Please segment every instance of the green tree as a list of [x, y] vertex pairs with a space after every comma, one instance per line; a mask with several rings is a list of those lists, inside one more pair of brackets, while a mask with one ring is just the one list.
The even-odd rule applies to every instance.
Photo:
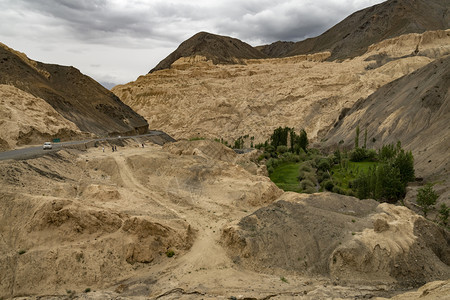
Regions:
[[355, 145], [354, 149], [355, 147], [355, 149], [359, 148], [359, 138], [360, 130], [359, 125], [357, 125], [356, 130]]
[[414, 165], [414, 161], [413, 156], [411, 152], [406, 152], [402, 149], [400, 149], [397, 154], [394, 161], [393, 165], [400, 170], [400, 178], [402, 182], [406, 185], [409, 182], [414, 181], [415, 177]]
[[396, 168], [389, 164], [380, 164], [377, 168], [376, 177], [377, 175], [376, 183], [376, 187], [375, 191], [376, 199], [381, 199], [386, 201], [392, 203], [396, 201], [405, 195], [405, 190], [406, 186], [401, 182], [400, 175], [400, 171]]
[[444, 203], [442, 203], [439, 210], [439, 218], [441, 222], [444, 226], [447, 226], [448, 222], [448, 220], [450, 212], [450, 208]]
[[295, 142], [297, 138], [297, 136], [293, 128], [292, 128], [289, 133], [290, 139], [290, 150], [293, 154], [295, 150]]
[[421, 206], [425, 217], [427, 216], [427, 214], [432, 207], [436, 202], [438, 195], [433, 189], [432, 184], [428, 184], [423, 187], [419, 189], [418, 188], [417, 199], [416, 201], [419, 206]]
[[305, 130], [303, 129], [301, 129], [300, 134], [298, 137], [297, 142], [298, 146], [306, 152], [307, 152], [307, 148], [309, 143], [308, 140], [307, 134]]
[[367, 147], [367, 128], [365, 129], [364, 138], [364, 144], [363, 148], [366, 149]]
[[287, 146], [288, 135], [291, 130], [291, 128], [287, 127], [281, 128], [283, 127], [279, 127], [277, 128], [276, 128], [271, 136], [270, 141], [271, 139], [271, 145], [276, 149], [279, 145]]

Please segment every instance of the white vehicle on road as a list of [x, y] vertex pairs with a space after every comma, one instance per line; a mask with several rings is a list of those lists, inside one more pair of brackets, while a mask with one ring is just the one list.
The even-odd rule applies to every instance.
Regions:
[[52, 149], [52, 145], [51, 142], [45, 142], [43, 145], [43, 150]]

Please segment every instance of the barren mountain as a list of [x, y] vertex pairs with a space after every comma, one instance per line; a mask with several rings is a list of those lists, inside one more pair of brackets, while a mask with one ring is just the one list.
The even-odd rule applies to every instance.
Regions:
[[450, 174], [450, 54], [421, 68], [410, 74], [383, 86], [370, 96], [357, 102], [327, 135], [327, 145], [335, 145], [342, 140], [342, 147], [351, 146], [354, 142], [356, 126], [359, 125], [363, 132], [367, 129], [368, 146], [378, 148], [383, 144], [394, 143], [400, 139], [404, 148], [412, 150], [415, 158], [415, 165], [418, 176], [428, 177], [432, 175], [448, 179]]
[[[74, 68], [37, 62], [29, 59], [22, 53], [15, 51], [0, 43], [0, 84], [12, 86], [46, 102], [59, 114], [68, 121], [74, 123], [80, 130], [98, 135], [137, 133], [147, 132], [148, 126], [146, 120], [136, 113], [129, 107], [121, 102], [119, 98], [89, 77], [84, 75]], [[20, 102], [22, 98], [17, 98], [12, 102]]]
[[[325, 61], [331, 54], [323, 53], [276, 59], [265, 59], [247, 60], [245, 65], [215, 65], [204, 57], [180, 58], [168, 69], [141, 76], [136, 81], [113, 88], [113, 92], [151, 123], [153, 127], [160, 128], [176, 138], [206, 137], [213, 138], [222, 138], [231, 142], [241, 136], [255, 136], [255, 142], [264, 141], [277, 126], [285, 126], [306, 129], [309, 137], [318, 140], [330, 129], [338, 118], [342, 110], [347, 110], [360, 98], [365, 98], [384, 85], [430, 63], [436, 58], [450, 53], [450, 31], [435, 31], [422, 34], [410, 34], [388, 40], [372, 45], [364, 55], [340, 63]], [[246, 146], [251, 143], [247, 139]]]
[[164, 69], [168, 69], [177, 60], [182, 57], [188, 57], [199, 56], [206, 57], [207, 60], [211, 60], [215, 64], [234, 64], [240, 62], [244, 59], [266, 58], [267, 56], [262, 53], [251, 46], [237, 39], [229, 37], [217, 35], [205, 32], [201, 32], [196, 34], [187, 40], [181, 43], [179, 47], [155, 67], [149, 73]]
[[[64, 151], [29, 160], [0, 162], [0, 237], [0, 298], [23, 297], [30, 299], [143, 299], [182, 299], [245, 298], [252, 299], [275, 298], [323, 299], [328, 298], [353, 299], [357, 297], [391, 296], [406, 287], [410, 291], [426, 281], [447, 279], [450, 272], [449, 261], [448, 232], [406, 208], [327, 193], [308, 195], [281, 192], [268, 178], [243, 169], [241, 157], [219, 143], [204, 141], [180, 142], [163, 146], [148, 145], [143, 149], [133, 140], [113, 152], [92, 148], [86, 152]], [[449, 283], [437, 282], [429, 290], [448, 290]]]
[[57, 137], [64, 139], [68, 139], [76, 137], [88, 137], [87, 133], [82, 133], [76, 125], [63, 117], [51, 106], [43, 99], [36, 97], [17, 88], [9, 85], [0, 85], [0, 151], [12, 149], [18, 146], [40, 143], [44, 140], [50, 140]]
[[352, 58], [361, 55], [366, 52], [369, 46], [387, 39], [410, 33], [421, 33], [432, 30], [444, 30], [450, 28], [450, 0], [390, 0], [354, 13], [318, 37], [312, 38], [295, 43], [289, 42], [277, 42], [269, 45], [256, 47], [262, 52], [271, 57], [283, 57], [327, 51], [331, 52], [330, 60]]

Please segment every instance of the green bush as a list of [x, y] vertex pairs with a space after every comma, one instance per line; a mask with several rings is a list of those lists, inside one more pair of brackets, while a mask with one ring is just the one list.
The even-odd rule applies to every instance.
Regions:
[[442, 203], [439, 210], [439, 215], [440, 223], [445, 226], [449, 225], [448, 224], [448, 220], [450, 212], [450, 208], [444, 203]]
[[314, 184], [311, 180], [307, 179], [305, 179], [300, 182], [300, 187], [304, 190], [305, 190], [310, 187], [314, 188], [315, 185]]
[[350, 152], [350, 161], [356, 162], [360, 162], [365, 160], [367, 156], [366, 155], [366, 149], [360, 148], [356, 148]]
[[426, 217], [428, 212], [430, 209], [436, 202], [439, 196], [438, 195], [433, 189], [431, 184], [428, 184], [422, 188], [418, 189], [417, 198], [416, 203], [420, 206], [421, 206], [425, 217]]
[[332, 192], [344, 195], [346, 194], [344, 190], [338, 186], [334, 186], [332, 189]]
[[283, 145], [279, 145], [278, 147], [277, 145], [277, 152], [280, 154], [286, 153], [288, 150], [287, 146]]
[[317, 192], [316, 188], [314, 187], [308, 187], [302, 192], [309, 194], [311, 194]]
[[327, 180], [323, 182], [322, 185], [327, 191], [332, 191], [334, 187], [334, 185], [332, 181], [331, 180]]
[[321, 158], [323, 159], [320, 159], [317, 165], [317, 168], [322, 171], [329, 171], [331, 168], [331, 164], [329, 160], [330, 159], [325, 158]]
[[174, 256], [175, 254], [175, 252], [171, 249], [170, 249], [166, 251], [166, 256], [169, 257], [169, 258]]

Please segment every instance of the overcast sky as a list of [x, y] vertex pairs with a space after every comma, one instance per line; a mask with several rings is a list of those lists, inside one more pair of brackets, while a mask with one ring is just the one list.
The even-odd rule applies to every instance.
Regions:
[[10, 47], [26, 54], [32, 59], [47, 63], [71, 65], [102, 83], [108, 82], [116, 84], [129, 82], [146, 73], [160, 61], [177, 48], [180, 43], [200, 31], [235, 37], [254, 46], [274, 42], [278, 40], [297, 41], [310, 37], [317, 36], [355, 11], [383, 2], [384, 0], [202, 0], [195, 1], [177, 0], [0, 0], [0, 41]]

